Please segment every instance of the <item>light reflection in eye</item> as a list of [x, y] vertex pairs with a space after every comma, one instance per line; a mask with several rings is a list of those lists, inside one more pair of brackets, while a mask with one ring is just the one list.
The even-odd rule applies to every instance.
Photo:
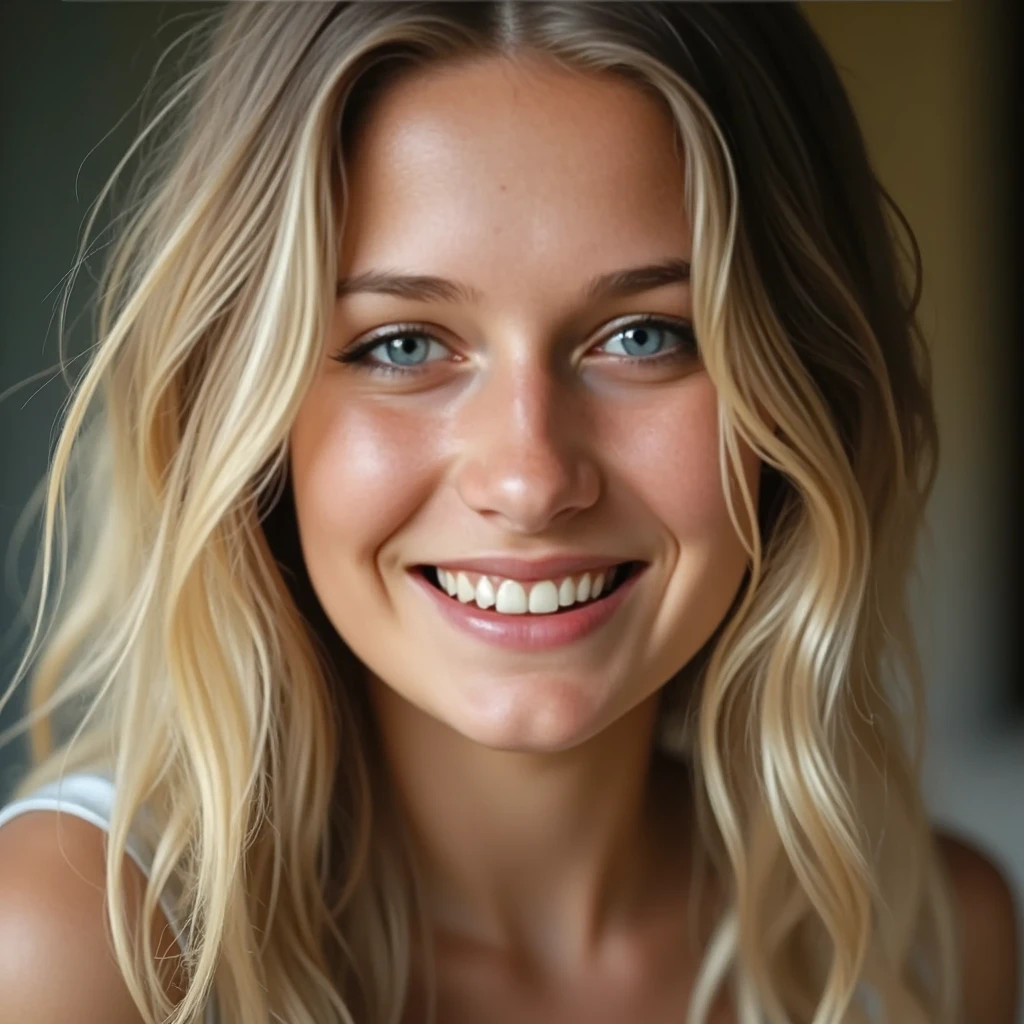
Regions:
[[[420, 325], [406, 324], [393, 327], [355, 344], [332, 356], [334, 360], [361, 372], [375, 374], [404, 376], [424, 372], [430, 363], [440, 361], [451, 349]], [[621, 354], [607, 351], [606, 346], [614, 344], [618, 338], [625, 338], [619, 344], [623, 362], [635, 365], [662, 366], [670, 362], [686, 362], [698, 357], [698, 346], [692, 325], [688, 321], [652, 315], [647, 315], [616, 329], [609, 339], [597, 347], [612, 356]], [[665, 349], [666, 338], [673, 336], [680, 339], [678, 345]], [[643, 349], [652, 345], [658, 346], [653, 353]], [[439, 359], [428, 358], [432, 352], [441, 354]]]

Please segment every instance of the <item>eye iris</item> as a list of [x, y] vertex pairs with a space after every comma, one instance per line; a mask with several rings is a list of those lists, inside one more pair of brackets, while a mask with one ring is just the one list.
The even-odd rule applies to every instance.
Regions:
[[427, 352], [427, 348], [423, 343], [423, 339], [413, 335], [404, 335], [390, 339], [386, 343], [389, 357], [396, 363], [400, 365], [414, 365], [424, 362]]
[[655, 327], [632, 327], [621, 332], [623, 337], [623, 348], [629, 355], [648, 355], [659, 350], [661, 346], [661, 336], [663, 332]]

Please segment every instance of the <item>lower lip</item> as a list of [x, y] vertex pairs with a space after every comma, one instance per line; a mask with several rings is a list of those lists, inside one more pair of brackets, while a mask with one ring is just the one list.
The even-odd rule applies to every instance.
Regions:
[[441, 592], [419, 571], [411, 571], [413, 581], [447, 619], [464, 632], [499, 647], [521, 651], [541, 651], [555, 649], [579, 640], [593, 633], [609, 620], [626, 599], [645, 570], [646, 565], [635, 572], [608, 596], [564, 612], [541, 615], [528, 614], [510, 615], [482, 609], [471, 603], [463, 603]]

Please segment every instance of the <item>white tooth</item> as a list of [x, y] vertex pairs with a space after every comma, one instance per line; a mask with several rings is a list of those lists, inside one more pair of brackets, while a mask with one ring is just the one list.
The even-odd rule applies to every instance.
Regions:
[[590, 596], [591, 584], [591, 579], [589, 573], [585, 573], [577, 586], [577, 601], [582, 602], [588, 600]]
[[461, 572], [457, 576], [457, 597], [460, 602], [467, 603], [474, 600], [476, 591], [465, 574]]
[[523, 614], [527, 612], [527, 600], [525, 591], [521, 584], [513, 580], [505, 579], [498, 587], [496, 595], [496, 611], [505, 614]]
[[486, 609], [492, 607], [495, 603], [495, 593], [494, 588], [490, 580], [487, 576], [481, 576], [477, 585], [475, 599], [479, 607]]
[[455, 596], [457, 592], [457, 583], [454, 574], [446, 570], [441, 570], [442, 576], [442, 582], [445, 589], [449, 596]]
[[558, 592], [558, 599], [560, 607], [566, 607], [572, 605], [576, 600], [576, 588], [571, 578], [566, 578], [562, 583]]
[[596, 598], [602, 593], [605, 581], [605, 576], [604, 572], [599, 572], [594, 581], [591, 590], [591, 598]]
[[558, 609], [558, 592], [553, 581], [542, 581], [533, 585], [530, 591], [528, 607], [530, 613], [537, 614], [546, 614], [554, 612]]

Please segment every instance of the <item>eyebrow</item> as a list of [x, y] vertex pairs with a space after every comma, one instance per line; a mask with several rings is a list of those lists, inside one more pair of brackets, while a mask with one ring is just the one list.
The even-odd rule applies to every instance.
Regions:
[[[476, 302], [482, 298], [482, 293], [468, 285], [435, 276], [397, 273], [391, 271], [369, 270], [337, 281], [336, 296], [340, 297], [359, 292], [379, 293], [415, 301]], [[668, 285], [688, 282], [690, 278], [690, 261], [673, 258], [651, 264], [610, 272], [596, 276], [583, 288], [583, 298], [587, 301], [628, 296]]]

